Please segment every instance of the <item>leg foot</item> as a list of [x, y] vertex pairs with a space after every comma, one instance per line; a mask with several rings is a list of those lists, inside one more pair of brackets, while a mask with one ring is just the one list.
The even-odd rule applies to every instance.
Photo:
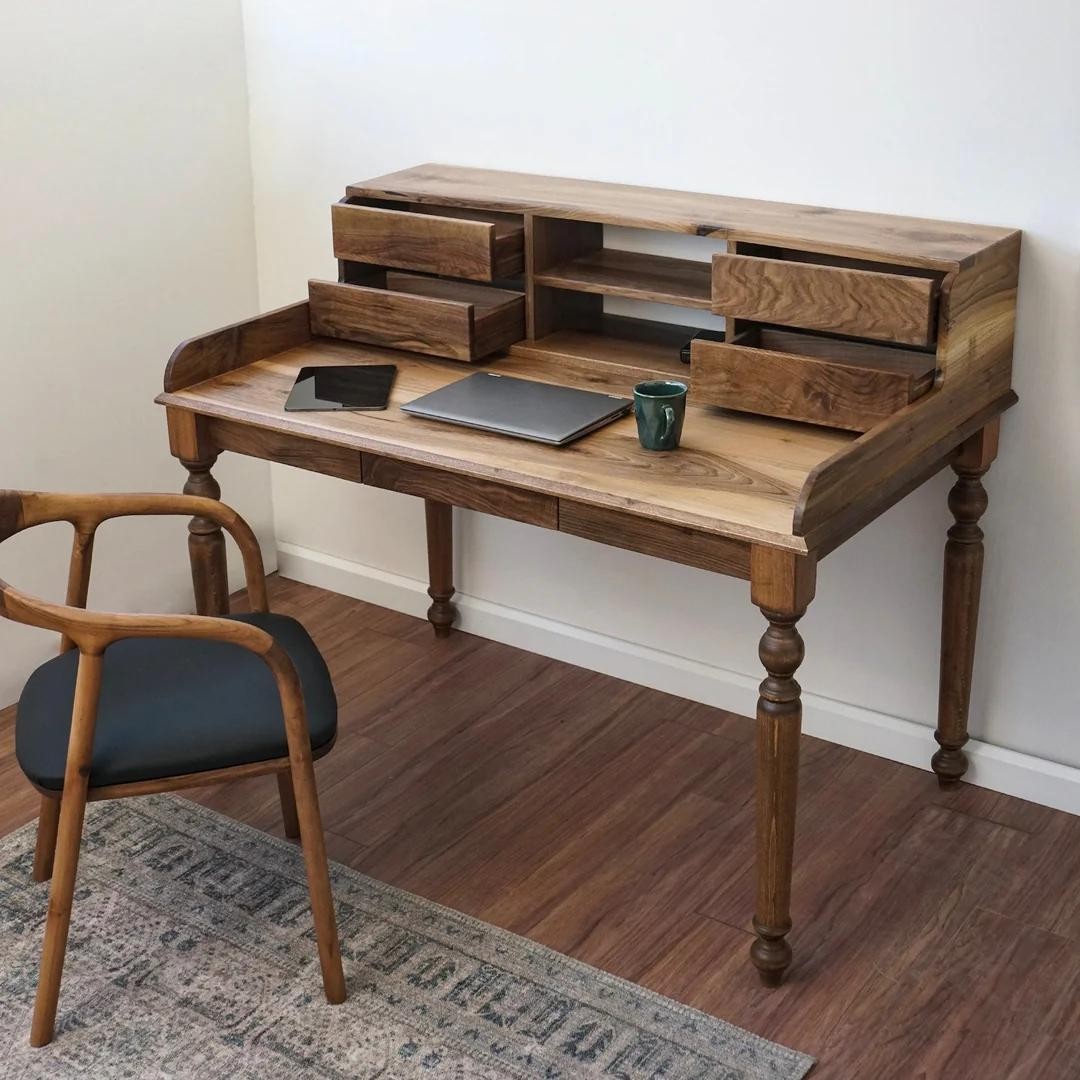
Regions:
[[428, 593], [432, 600], [427, 615], [437, 637], [448, 637], [457, 616], [457, 610], [451, 601], [455, 591], [452, 581], [453, 573], [453, 508], [448, 504], [425, 500], [429, 572], [429, 583]]
[[32, 879], [37, 882], [48, 881], [52, 876], [60, 814], [61, 801], [59, 797], [43, 796], [41, 802], [32, 874]]
[[792, 961], [792, 949], [784, 936], [790, 929], [790, 923], [782, 930], [766, 928], [758, 923], [755, 918], [754, 927], [758, 937], [752, 944], [750, 949], [751, 959], [758, 971], [762, 984], [771, 988], [778, 987], [782, 982], [786, 971]]
[[963, 748], [968, 739], [968, 719], [984, 554], [983, 532], [978, 523], [987, 507], [987, 496], [982, 484], [982, 478], [996, 455], [998, 424], [996, 420], [963, 444], [951, 464], [958, 478], [949, 494], [949, 507], [955, 520], [949, 530], [945, 548], [938, 722], [935, 737], [941, 748], [933, 755], [931, 765], [942, 787], [954, 786], [965, 774], [968, 763]]

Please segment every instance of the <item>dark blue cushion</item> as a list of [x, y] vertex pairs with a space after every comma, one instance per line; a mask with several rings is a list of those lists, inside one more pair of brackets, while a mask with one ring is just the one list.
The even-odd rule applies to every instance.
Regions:
[[[240, 646], [221, 642], [176, 638], [122, 640], [106, 649], [90, 779], [92, 787], [155, 779], [267, 760], [288, 756], [284, 724], [276, 682], [263, 659]], [[62, 790], [79, 653], [73, 650], [48, 661], [31, 675], [17, 707], [15, 755], [29, 779], [43, 789]], [[257, 613], [233, 617], [269, 632], [292, 659], [300, 678], [313, 750], [325, 748], [337, 733], [337, 703], [326, 664], [302, 624], [284, 615]]]

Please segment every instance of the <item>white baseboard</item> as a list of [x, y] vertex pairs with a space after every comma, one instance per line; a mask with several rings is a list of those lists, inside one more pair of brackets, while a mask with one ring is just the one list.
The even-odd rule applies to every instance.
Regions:
[[[585, 668], [744, 715], [755, 714], [758, 679], [458, 592], [455, 596], [461, 630]], [[803, 691], [803, 731], [829, 741], [926, 770], [936, 744], [928, 726]], [[277, 563], [280, 575], [422, 618], [429, 604], [425, 582], [288, 543], [278, 543]], [[971, 739], [966, 748], [971, 763], [965, 779], [976, 785], [1080, 815], [1080, 769]]]

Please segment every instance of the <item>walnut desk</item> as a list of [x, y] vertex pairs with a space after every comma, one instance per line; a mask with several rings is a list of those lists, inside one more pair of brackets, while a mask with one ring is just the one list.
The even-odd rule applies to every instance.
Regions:
[[[750, 581], [750, 598], [766, 619], [759, 655], [766, 673], [758, 702], [757, 814], [758, 884], [752, 959], [766, 983], [777, 985], [791, 961], [789, 915], [801, 708], [796, 672], [805, 651], [796, 625], [814, 596], [817, 562], [938, 471], [950, 465], [958, 477], [948, 499], [954, 519], [945, 548], [939, 713], [932, 766], [942, 784], [962, 778], [982, 562], [983, 476], [997, 453], [999, 416], [1017, 400], [1010, 386], [1020, 234], [1012, 230], [428, 164], [350, 187], [331, 212], [338, 281], [310, 281], [307, 301], [184, 342], [167, 365], [164, 394], [171, 450], [189, 472], [186, 492], [218, 496], [211, 469], [222, 451], [244, 454], [421, 497], [426, 503], [432, 624], [443, 635], [454, 623], [451, 547], [453, 506], [493, 514]], [[643, 451], [628, 417], [562, 450], [406, 416], [399, 405], [461, 376], [477, 361], [518, 377], [626, 392], [643, 377], [689, 377], [691, 390], [682, 448], [669, 454]], [[282, 407], [299, 366], [391, 362], [400, 368], [389, 410], [381, 413], [289, 413]], [[726, 316], [726, 340], [694, 340], [689, 370], [678, 355], [694, 329], [603, 313], [605, 294], [711, 311]], [[216, 523], [197, 517], [190, 524], [190, 554], [200, 612], [224, 612], [228, 595], [222, 534]], [[673, 258], [605, 248], [604, 225], [668, 231], [727, 241], [710, 245], [711, 261]]]

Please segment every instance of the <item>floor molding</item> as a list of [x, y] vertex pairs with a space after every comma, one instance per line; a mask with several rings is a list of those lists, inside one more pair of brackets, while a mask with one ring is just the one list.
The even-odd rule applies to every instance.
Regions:
[[[459, 627], [464, 631], [649, 687], [745, 715], [755, 714], [758, 679], [458, 592], [454, 598], [459, 610]], [[930, 727], [804, 691], [804, 732], [833, 742], [928, 771], [934, 744]], [[425, 582], [288, 543], [278, 543], [277, 566], [282, 576], [423, 618], [429, 603]], [[966, 746], [971, 764], [966, 779], [976, 785], [1080, 815], [1080, 769], [973, 740]]]

